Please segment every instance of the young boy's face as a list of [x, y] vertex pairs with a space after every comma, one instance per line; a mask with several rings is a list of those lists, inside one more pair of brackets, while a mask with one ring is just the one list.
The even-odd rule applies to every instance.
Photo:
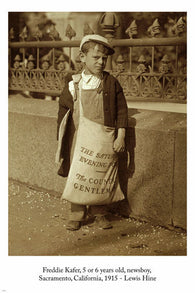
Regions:
[[98, 75], [102, 73], [106, 65], [107, 59], [108, 56], [102, 51], [98, 44], [93, 48], [89, 48], [89, 51], [85, 54], [83, 53], [81, 57], [81, 60], [84, 64], [85, 62], [85, 74], [89, 74]]

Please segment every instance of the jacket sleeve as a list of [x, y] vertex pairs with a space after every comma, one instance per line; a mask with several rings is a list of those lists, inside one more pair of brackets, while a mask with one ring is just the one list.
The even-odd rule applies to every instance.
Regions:
[[116, 94], [116, 128], [124, 128], [128, 127], [128, 109], [125, 96], [124, 97], [123, 89], [117, 79], [116, 81], [116, 86], [115, 84]]
[[72, 112], [73, 106], [73, 101], [71, 93], [69, 91], [68, 86], [69, 80], [65, 80], [65, 85], [63, 90], [60, 96], [59, 101], [58, 115], [57, 120], [57, 138], [58, 140], [58, 136], [60, 124], [65, 114], [66, 114], [69, 108]]

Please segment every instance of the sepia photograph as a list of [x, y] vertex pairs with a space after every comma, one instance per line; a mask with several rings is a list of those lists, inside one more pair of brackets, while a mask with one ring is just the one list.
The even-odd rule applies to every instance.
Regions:
[[[11, 272], [17, 271], [17, 262], [23, 263], [21, 270], [24, 280], [16, 291], [10, 291], [6, 288], [0, 288], [2, 292], [25, 292], [27, 283], [33, 277], [32, 286], [37, 292], [52, 292], [50, 286], [57, 292], [64, 292], [64, 288], [71, 291], [74, 284], [97, 285], [99, 289], [103, 284], [108, 291], [111, 285], [132, 286], [136, 292], [151, 288], [151, 292], [157, 292], [157, 287], [166, 288], [176, 277], [181, 265], [188, 260], [190, 255], [187, 245], [187, 52], [188, 10], [142, 10], [140, 5], [140, 10], [91, 11], [41, 10], [7, 10], [7, 72], [8, 168], [7, 189], [8, 194], [7, 237], [6, 247], [7, 251], [6, 265], [10, 264]], [[18, 279], [18, 273], [13, 277], [14, 281]]]
[[9, 255], [182, 255], [186, 255], [186, 114], [187, 94], [186, 87], [187, 79], [186, 40], [187, 14], [182, 12], [9, 12]]

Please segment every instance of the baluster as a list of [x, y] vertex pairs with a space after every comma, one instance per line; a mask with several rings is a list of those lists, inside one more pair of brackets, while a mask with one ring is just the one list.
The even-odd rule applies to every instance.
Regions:
[[35, 57], [34, 59], [33, 55], [30, 55], [28, 59], [27, 67], [29, 71], [30, 70], [34, 69], [34, 65]]
[[[115, 30], [119, 27], [119, 22], [117, 17], [115, 13], [109, 12], [107, 12], [103, 14], [100, 20], [100, 25], [104, 33], [105, 39], [106, 37], [111, 44], [114, 37]], [[112, 57], [110, 56], [108, 56], [106, 67], [107, 70], [112, 70]]]
[[[138, 31], [137, 30], [137, 25], [135, 20], [133, 20], [130, 25], [126, 30], [125, 33], [128, 34], [130, 39], [133, 39], [134, 36], [137, 35]], [[133, 48], [131, 46], [129, 49], [129, 71], [132, 72], [132, 52]]]
[[[35, 37], [37, 41], [39, 41], [43, 34], [42, 33], [38, 26], [38, 24], [35, 31], [35, 34], [34, 32], [33, 37]], [[38, 46], [37, 51], [37, 68], [38, 70], [40, 66], [39, 65], [39, 57], [40, 53], [39, 55], [40, 51], [40, 49]]]
[[54, 70], [55, 68], [55, 48], [52, 48], [52, 66]]
[[171, 30], [173, 34], [174, 34], [178, 37], [183, 33], [185, 32], [186, 27], [186, 23], [183, 18], [184, 17], [180, 17], [178, 20], [173, 26]]
[[[160, 25], [158, 21], [158, 17], [157, 19], [155, 19], [152, 25], [148, 28], [148, 32], [150, 36], [154, 38], [158, 36], [160, 33]], [[154, 56], [155, 46], [152, 46], [152, 59], [151, 70], [153, 73], [154, 69]]]
[[83, 34], [84, 36], [87, 35], [94, 34], [94, 32], [91, 28], [88, 23], [85, 23], [84, 26], [83, 30]]
[[154, 72], [154, 54], [155, 48], [156, 47], [152, 46], [152, 60], [151, 67], [151, 71]]
[[17, 54], [14, 59], [13, 69], [14, 68], [15, 69], [19, 69], [21, 60], [20, 56]]
[[125, 61], [122, 55], [119, 55], [116, 60], [117, 66], [117, 71], [119, 72], [123, 72], [125, 69], [124, 65]]
[[[22, 40], [22, 41], [26, 41], [24, 40], [27, 39], [27, 27], [25, 26], [19, 36]], [[23, 62], [23, 66], [25, 69], [25, 48], [22, 48]]]
[[[47, 32], [51, 38], [53, 42], [54, 41], [59, 39], [59, 34], [55, 27], [55, 24], [53, 23], [52, 22], [50, 26], [47, 31]], [[52, 68], [55, 69], [55, 48], [52, 48]]]
[[[76, 33], [73, 29], [70, 24], [68, 24], [65, 32], [65, 36], [69, 38], [69, 40], [70, 40], [77, 35], [76, 34]], [[69, 69], [71, 69], [71, 47], [69, 47]]]
[[144, 56], [145, 55], [141, 55], [138, 60], [139, 65], [136, 67], [136, 71], [137, 71], [139, 75], [146, 72], [147, 70], [146, 64], [146, 60]]
[[[183, 18], [184, 17], [180, 17], [178, 20], [173, 26], [171, 30], [172, 30], [172, 33], [178, 37], [179, 37], [184, 33], [186, 28], [186, 24]], [[176, 46], [176, 53], [175, 51], [176, 57], [175, 63], [176, 75], [178, 72], [178, 52], [179, 48], [177, 44]], [[175, 80], [177, 86], [178, 78], [178, 77], [177, 74]]]
[[[14, 31], [13, 27], [12, 27], [9, 32], [9, 41], [12, 41], [14, 38]], [[9, 61], [8, 66], [9, 64], [9, 68], [11, 68], [11, 49], [10, 47], [8, 52], [9, 56]]]
[[57, 69], [61, 71], [65, 69], [65, 58], [63, 54], [61, 54], [57, 61]]
[[37, 69], [39, 69], [39, 60], [40, 50], [41, 49], [37, 48], [37, 67], [36, 65]]
[[[184, 32], [185, 32], [185, 27], [186, 25], [183, 19], [183, 17], [180, 17], [178, 21], [176, 23], [172, 28], [172, 32], [178, 37]], [[178, 46], [176, 46], [176, 65], [175, 63], [176, 68], [176, 72], [178, 72]]]
[[175, 63], [176, 73], [178, 73], [178, 46], [176, 46], [176, 59]]

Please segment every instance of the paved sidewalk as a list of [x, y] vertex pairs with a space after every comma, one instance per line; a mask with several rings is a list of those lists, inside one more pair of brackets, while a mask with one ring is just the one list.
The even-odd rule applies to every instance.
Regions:
[[87, 222], [82, 226], [80, 230], [73, 232], [66, 230], [66, 225], [67, 203], [61, 200], [55, 194], [26, 185], [20, 183], [9, 179], [9, 255], [16, 255], [20, 256], [25, 255], [34, 256], [59, 255], [74, 256], [72, 255], [98, 256], [96, 255], [108, 256], [121, 255], [126, 256], [133, 255], [131, 256], [173, 255], [186, 255], [186, 232], [179, 230], [169, 230], [165, 228], [138, 221], [130, 218], [124, 218], [116, 214], [109, 214], [113, 224], [113, 229], [105, 230], [101, 230], [96, 227], [89, 227]]

